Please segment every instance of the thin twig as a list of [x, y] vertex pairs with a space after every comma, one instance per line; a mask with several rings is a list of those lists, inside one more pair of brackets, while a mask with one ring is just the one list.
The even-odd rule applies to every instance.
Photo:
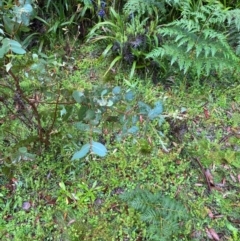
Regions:
[[205, 179], [208, 187], [209, 192], [211, 192], [211, 185], [207, 176], [205, 172], [205, 170], [199, 159], [200, 158], [193, 158], [198, 164]]

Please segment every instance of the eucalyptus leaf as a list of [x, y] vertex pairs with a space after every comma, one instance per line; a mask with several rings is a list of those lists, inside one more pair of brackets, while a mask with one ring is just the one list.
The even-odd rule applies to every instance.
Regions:
[[91, 145], [91, 149], [93, 153], [101, 157], [102, 157], [106, 156], [107, 152], [107, 151], [106, 147], [102, 144], [101, 143], [92, 141]]
[[101, 97], [102, 99], [104, 95], [107, 94], [108, 90], [106, 89], [104, 89], [101, 93]]
[[156, 119], [154, 118], [159, 117], [159, 115], [161, 115], [163, 111], [163, 107], [161, 102], [157, 102], [155, 105], [155, 107], [151, 110], [150, 110], [148, 114], [148, 118], [151, 120]]
[[108, 100], [107, 105], [109, 107], [114, 105], [112, 104], [114, 104], [112, 100]]
[[3, 14], [4, 29], [8, 34], [12, 35], [14, 31], [14, 23], [8, 16], [4, 15]]
[[89, 121], [95, 119], [95, 115], [96, 117], [95, 112], [95, 111], [91, 109], [88, 109], [86, 113], [86, 115], [84, 119], [85, 121]]
[[27, 148], [25, 147], [21, 147], [18, 149], [19, 153], [24, 154], [28, 153], [27, 152]]
[[27, 52], [22, 48], [21, 44], [14, 40], [10, 39], [5, 39], [7, 40], [9, 45], [10, 45], [10, 50], [13, 50], [11, 51], [17, 54], [24, 54]]
[[139, 110], [141, 115], [142, 114], [148, 114], [150, 112], [151, 108], [150, 106], [145, 103], [141, 101], [139, 101], [138, 104]]
[[78, 111], [77, 113], [79, 121], [85, 120], [83, 119], [87, 116], [86, 115], [88, 108], [87, 106], [81, 106], [81, 107]]
[[116, 95], [119, 95], [121, 92], [121, 87], [117, 86], [113, 88], [112, 93]]
[[140, 129], [136, 126], [134, 126], [130, 128], [126, 131], [131, 134], [136, 134], [139, 130]]
[[8, 46], [4, 45], [6, 46], [3, 45], [0, 49], [0, 58], [3, 58], [6, 53], [7, 53], [9, 49]]
[[62, 106], [62, 108], [60, 112], [60, 113], [61, 118], [64, 114], [65, 116], [67, 112], [64, 106]]
[[108, 103], [106, 99], [99, 99], [101, 100], [97, 100], [98, 104], [101, 106], [107, 106]]
[[33, 13], [33, 9], [31, 5], [27, 3], [22, 6], [15, 6], [13, 9], [13, 13], [15, 14], [15, 18], [14, 16], [13, 21], [17, 22], [18, 23], [22, 24], [26, 26], [28, 26], [30, 22], [30, 18], [31, 18]]
[[134, 98], [134, 92], [132, 90], [128, 90], [126, 94], [125, 95], [125, 100], [128, 101], [132, 101]]
[[88, 143], [84, 145], [83, 145], [80, 151], [74, 153], [74, 154], [71, 160], [73, 161], [79, 159], [80, 159], [86, 156], [88, 153], [90, 149], [91, 145]]
[[64, 107], [66, 112], [62, 117], [62, 118], [64, 121], [68, 120], [71, 115], [73, 111], [73, 106], [68, 106]]
[[84, 95], [84, 93], [79, 91], [74, 91], [72, 95], [74, 99], [77, 103], [81, 103], [83, 98], [82, 98]]
[[90, 129], [90, 128], [89, 124], [87, 124], [80, 122], [75, 123], [74, 125], [78, 130], [83, 131], [89, 131]]

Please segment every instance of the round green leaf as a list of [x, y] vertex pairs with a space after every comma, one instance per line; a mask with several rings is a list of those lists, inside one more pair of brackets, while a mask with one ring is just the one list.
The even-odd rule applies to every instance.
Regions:
[[88, 109], [86, 113], [86, 115], [84, 119], [85, 121], [89, 121], [95, 119], [96, 115], [95, 116], [95, 111], [90, 109]]
[[19, 153], [23, 154], [27, 153], [27, 148], [25, 147], [21, 147], [18, 149]]
[[78, 114], [78, 119], [81, 121], [85, 118], [88, 108], [87, 106], [81, 106], [81, 107], [78, 111], [77, 116]]

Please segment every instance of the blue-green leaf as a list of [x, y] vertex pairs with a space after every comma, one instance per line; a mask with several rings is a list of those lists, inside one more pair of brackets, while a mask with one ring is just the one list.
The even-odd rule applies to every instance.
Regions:
[[151, 109], [151, 107], [143, 102], [141, 101], [139, 101], [138, 104], [139, 110], [141, 115], [142, 114], [147, 114]]
[[139, 129], [137, 126], [134, 126], [130, 128], [127, 130], [128, 133], [133, 134], [137, 133]]
[[13, 9], [13, 13], [14, 11], [15, 17], [13, 19], [14, 21], [24, 25], [27, 26], [28, 26], [30, 22], [30, 18], [32, 17], [33, 13], [33, 9], [31, 5], [32, 4], [24, 4], [24, 6], [15, 6]]
[[80, 122], [75, 123], [74, 125], [78, 130], [83, 131], [89, 131], [90, 129], [90, 128], [89, 124], [87, 124]]
[[14, 40], [8, 38], [4, 38], [6, 39], [3, 39], [2, 44], [3, 44], [2, 48], [5, 48], [5, 53], [9, 51], [10, 50], [15, 53], [18, 54], [24, 54], [27, 52], [22, 48], [21, 44]]
[[[63, 118], [64, 121], [68, 120], [71, 115], [73, 111], [73, 106], [72, 105], [71, 106], [66, 106], [63, 108], [64, 110], [62, 110], [63, 112], [61, 112], [61, 116]], [[64, 114], [64, 110], [67, 112]], [[63, 113], [64, 115], [62, 115]]]
[[108, 90], [106, 89], [104, 89], [101, 93], [101, 97], [103, 100], [103, 97], [106, 93], [107, 95]]
[[62, 108], [60, 112], [60, 115], [61, 117], [67, 113], [66, 108], [65, 110], [65, 106], [62, 106]]
[[84, 119], [85, 121], [89, 121], [95, 119], [96, 115], [95, 116], [95, 111], [90, 109], [88, 109], [86, 113], [86, 115]]
[[8, 46], [4, 45], [6, 46], [3, 45], [0, 49], [0, 58], [3, 58], [6, 53], [7, 53], [9, 49]]
[[156, 103], [154, 108], [151, 110], [150, 111], [148, 114], [148, 118], [151, 120], [152, 120], [157, 117], [161, 114], [162, 114], [163, 110], [163, 106], [161, 102], [160, 101]]
[[91, 145], [91, 149], [93, 153], [101, 157], [102, 157], [106, 156], [107, 152], [107, 151], [106, 147], [102, 144], [101, 143], [92, 141]]
[[82, 99], [82, 98], [84, 95], [84, 93], [79, 91], [74, 91], [72, 95], [74, 99], [77, 103], [81, 103]]
[[90, 149], [90, 146], [92, 146], [88, 143], [83, 146], [82, 147], [80, 151], [74, 153], [74, 154], [71, 160], [74, 161], [72, 160], [76, 160], [82, 158], [86, 156]]
[[5, 32], [6, 32], [11, 35], [12, 33], [13, 35], [14, 30], [14, 26], [15, 26], [13, 21], [8, 16], [4, 15], [3, 17], [4, 27]]
[[125, 95], [125, 100], [128, 101], [132, 101], [134, 98], [134, 94], [132, 90], [131, 90], [127, 91], [127, 93]]
[[121, 92], [121, 87], [117, 86], [113, 88], [112, 93], [116, 95], [120, 94]]

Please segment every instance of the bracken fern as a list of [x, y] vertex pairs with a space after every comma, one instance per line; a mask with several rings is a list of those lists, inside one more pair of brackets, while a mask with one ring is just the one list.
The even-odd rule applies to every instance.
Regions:
[[239, 13], [238, 9], [230, 11], [230, 10], [224, 8], [220, 2], [216, 1], [198, 7], [197, 11], [193, 11], [191, 5], [191, 1], [185, 1], [181, 5], [182, 15], [180, 20], [176, 20], [164, 26], [159, 28], [158, 33], [164, 36], [164, 44], [150, 52], [147, 56], [147, 58], [152, 58], [159, 61], [160, 57], [164, 58], [169, 58], [171, 64], [177, 63], [180, 69], [185, 73], [190, 69], [196, 71], [198, 76], [205, 74], [209, 75], [211, 70], [215, 70], [219, 72], [222, 72], [227, 69], [232, 70], [236, 70], [240, 59], [235, 54], [235, 52], [228, 42], [227, 31], [230, 25], [233, 28], [239, 29], [240, 21], [239, 17], [235, 17], [235, 11]]
[[136, 13], [139, 15], [143, 15], [147, 13], [148, 15], [152, 15], [154, 13], [154, 9], [157, 8], [163, 12], [165, 12], [164, 2], [163, 1], [149, 0], [129, 0], [124, 6], [124, 12], [127, 14], [132, 14]]

